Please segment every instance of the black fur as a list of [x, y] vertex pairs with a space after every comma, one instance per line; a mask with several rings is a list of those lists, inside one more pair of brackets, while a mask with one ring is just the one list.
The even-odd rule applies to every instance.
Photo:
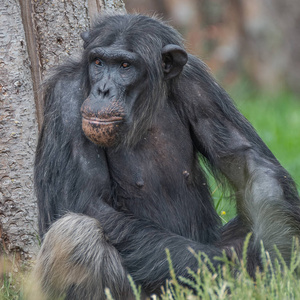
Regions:
[[[222, 253], [223, 248], [230, 257], [230, 247], [241, 253], [243, 240], [248, 232], [254, 232], [251, 244], [249, 272], [253, 273], [259, 261], [259, 247], [261, 239], [273, 257], [273, 245], [277, 245], [284, 258], [289, 261], [292, 236], [299, 236], [299, 200], [295, 184], [289, 175], [258, 136], [247, 120], [239, 113], [226, 93], [211, 76], [202, 61], [191, 55], [179, 75], [166, 80], [167, 59], [162, 58], [162, 48], [171, 44], [184, 50], [181, 37], [175, 30], [160, 21], [140, 15], [118, 15], [114, 16], [101, 16], [90, 32], [83, 35], [85, 42], [81, 61], [71, 61], [60, 67], [47, 85], [45, 92], [45, 119], [38, 143], [35, 166], [35, 180], [39, 210], [39, 225], [41, 237], [48, 231], [49, 226], [68, 212], [85, 214], [99, 221], [107, 238], [102, 247], [114, 247], [119, 253], [126, 270], [147, 293], [158, 290], [170, 276], [165, 253], [167, 247], [170, 251], [175, 270], [178, 275], [187, 276], [187, 267], [196, 269], [199, 265], [187, 247], [205, 252], [215, 265], [219, 263], [212, 258]], [[117, 42], [118, 49], [136, 53], [142, 62], [139, 67], [146, 71], [143, 83], [122, 92], [122, 102], [126, 106], [126, 93], [136, 91], [140, 93], [126, 119], [127, 131], [122, 133], [121, 142], [114, 147], [102, 148], [90, 142], [82, 132], [80, 108], [92, 89], [89, 71], [89, 52], [96, 47], [110, 47]], [[207, 181], [198, 161], [199, 155], [211, 169], [216, 178], [235, 192], [238, 217], [222, 228], [220, 220], [214, 209]], [[79, 291], [90, 299], [97, 299], [97, 290], [87, 287], [87, 291]], [[53, 273], [39, 275], [43, 280], [44, 287]], [[68, 241], [72, 238], [67, 231], [56, 231]], [[45, 259], [41, 258], [38, 262], [38, 269], [42, 272]], [[46, 243], [42, 246], [44, 250], [56, 248]], [[49, 240], [54, 241], [56, 230], [52, 230]], [[92, 257], [86, 266], [97, 264]], [[75, 291], [71, 286], [65, 287], [64, 291]], [[82, 254], [85, 258], [84, 248], [77, 247]], [[98, 270], [101, 274], [105, 277], [105, 270]], [[86, 230], [87, 242], [91, 241]], [[96, 247], [92, 251], [96, 253], [100, 250]], [[123, 284], [117, 277], [115, 281]]]

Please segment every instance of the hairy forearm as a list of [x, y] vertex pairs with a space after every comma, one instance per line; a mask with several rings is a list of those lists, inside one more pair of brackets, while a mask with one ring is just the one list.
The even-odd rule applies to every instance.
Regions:
[[100, 209], [93, 209], [92, 216], [99, 220], [106, 236], [110, 242], [119, 252], [123, 258], [124, 264], [131, 275], [136, 282], [143, 285], [147, 282], [147, 286], [142, 286], [148, 290], [154, 290], [162, 285], [169, 277], [169, 267], [166, 254], [166, 249], [169, 249], [175, 272], [177, 276], [188, 276], [187, 267], [195, 271], [198, 269], [198, 261], [188, 248], [192, 248], [197, 253], [200, 251], [206, 253], [214, 265], [218, 263], [212, 258], [222, 255], [222, 251], [214, 247], [198, 243], [164, 230], [150, 221], [146, 220], [140, 220], [133, 217], [117, 211], [107, 205], [103, 205]]
[[288, 173], [279, 163], [275, 158], [264, 155], [254, 149], [247, 150], [243, 155], [244, 159], [243, 168], [238, 168], [237, 172], [243, 180], [237, 193], [237, 207], [238, 213], [248, 225], [253, 234], [253, 240], [255, 247], [259, 248], [262, 240], [266, 249], [274, 259], [275, 255], [274, 244], [288, 263], [291, 255], [292, 237], [298, 235], [300, 218], [300, 203], [297, 191], [293, 181]]

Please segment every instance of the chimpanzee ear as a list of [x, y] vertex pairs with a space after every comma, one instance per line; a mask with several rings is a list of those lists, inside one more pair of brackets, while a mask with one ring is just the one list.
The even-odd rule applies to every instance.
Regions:
[[89, 38], [90, 34], [89, 35], [89, 31], [85, 31], [81, 33], [80, 36], [81, 37], [83, 41], [87, 42]]
[[187, 63], [188, 57], [187, 52], [181, 47], [177, 45], [170, 44], [163, 47], [162, 50], [163, 72], [164, 71], [166, 81], [167, 80], [173, 78], [180, 74], [181, 70], [182, 72], [183, 66]]
[[89, 31], [84, 31], [86, 32], [82, 32], [80, 35], [80, 36], [84, 42], [84, 47], [85, 49], [89, 41], [90, 35]]

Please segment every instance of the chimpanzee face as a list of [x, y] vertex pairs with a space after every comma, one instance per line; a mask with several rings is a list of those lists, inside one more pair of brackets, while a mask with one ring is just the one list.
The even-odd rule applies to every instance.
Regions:
[[92, 49], [89, 54], [89, 77], [91, 88], [88, 98], [84, 102], [81, 107], [82, 121], [82, 128], [86, 136], [93, 142], [103, 147], [110, 147], [119, 143], [122, 131], [126, 131], [126, 127], [130, 126], [132, 106], [143, 91], [146, 78], [146, 71], [144, 70], [142, 61], [137, 54], [124, 50], [119, 46], [111, 46], [109, 47], [97, 47]]
[[[146, 131], [153, 118], [153, 113], [156, 109], [154, 106], [157, 101], [153, 101], [153, 93], [158, 97], [164, 97], [165, 92], [159, 90], [154, 93], [149, 88], [149, 81], [166, 81], [179, 75], [188, 58], [184, 49], [177, 45], [169, 44], [157, 50], [159, 54], [148, 59], [147, 65], [141, 56], [133, 51], [134, 47], [129, 51], [120, 41], [117, 40], [108, 46], [100, 46], [90, 47], [88, 54], [90, 91], [89, 95], [82, 105], [81, 109], [82, 119], [82, 128], [87, 138], [96, 144], [102, 147], [111, 147], [119, 145], [122, 141], [122, 137], [127, 137], [135, 135], [140, 128], [144, 127], [143, 131]], [[149, 79], [149, 68], [157, 74], [163, 74], [154, 79]]]

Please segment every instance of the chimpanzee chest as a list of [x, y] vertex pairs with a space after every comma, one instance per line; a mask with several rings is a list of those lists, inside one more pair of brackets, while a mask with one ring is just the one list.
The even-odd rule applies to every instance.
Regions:
[[147, 133], [139, 143], [132, 149], [124, 148], [117, 151], [112, 149], [107, 149], [107, 154], [110, 176], [116, 186], [116, 191], [118, 194], [118, 198], [122, 197], [127, 199], [138, 198], [144, 199], [153, 198], [159, 192], [164, 199], [174, 192], [179, 193], [179, 189], [188, 186], [192, 179], [193, 173], [195, 170], [194, 165], [197, 164], [189, 132], [185, 126], [173, 117], [173, 120], [164, 120], [160, 119]]
[[182, 124], [173, 129], [170, 123], [163, 123], [170, 125], [166, 128], [157, 126], [152, 128], [138, 145], [133, 149], [107, 150], [108, 162], [113, 189], [113, 206], [118, 210], [130, 213], [139, 218], [149, 219], [169, 230], [176, 233], [199, 241], [199, 230], [204, 230], [202, 214], [211, 205], [207, 197], [208, 191], [206, 180], [199, 166], [197, 154], [194, 152], [192, 142], [187, 129]]

